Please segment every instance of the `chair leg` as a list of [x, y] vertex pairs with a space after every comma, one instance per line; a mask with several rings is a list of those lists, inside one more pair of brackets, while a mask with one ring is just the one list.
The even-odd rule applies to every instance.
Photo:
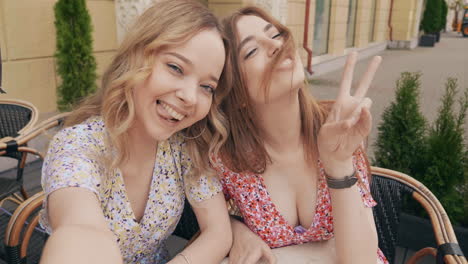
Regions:
[[[23, 182], [23, 174], [26, 163], [27, 157], [27, 152], [24, 152], [23, 151], [21, 160], [19, 161], [17, 174], [17, 178], [22, 184]], [[26, 191], [25, 190], [23, 184], [20, 191], [22, 196], [23, 196], [23, 200], [25, 200], [29, 198], [29, 197]]]
[[24, 188], [24, 186], [21, 186], [21, 190], [20, 191], [24, 199], [25, 200], [29, 198], [29, 196]]

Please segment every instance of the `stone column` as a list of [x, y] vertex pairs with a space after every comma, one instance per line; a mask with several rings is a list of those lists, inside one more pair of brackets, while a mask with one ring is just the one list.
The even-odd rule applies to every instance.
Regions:
[[117, 38], [119, 45], [129, 28], [133, 23], [137, 17], [141, 14], [152, 4], [159, 0], [115, 0], [116, 19], [117, 31]]

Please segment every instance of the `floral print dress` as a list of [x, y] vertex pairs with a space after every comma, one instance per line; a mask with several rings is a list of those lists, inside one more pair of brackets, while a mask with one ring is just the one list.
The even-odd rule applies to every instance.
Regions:
[[[264, 183], [262, 176], [254, 173], [237, 173], [232, 171], [223, 164], [220, 158], [216, 158], [219, 164], [215, 168], [221, 179], [224, 193], [227, 199], [233, 199], [241, 214], [246, 225], [266, 242], [271, 248], [275, 248], [316, 241], [328, 240], [333, 237], [333, 221], [331, 199], [322, 164], [318, 160], [319, 174], [315, 214], [311, 227], [296, 226], [292, 227], [280, 213], [273, 203]], [[358, 150], [353, 158], [354, 165], [357, 171], [358, 183], [358, 187], [363, 202], [366, 207], [372, 207], [377, 204], [370, 194], [370, 189], [368, 179], [368, 170], [364, 152]], [[388, 264], [387, 260], [380, 249], [378, 251], [378, 264]]]
[[[68, 187], [77, 187], [84, 188], [94, 193], [99, 201], [109, 228], [114, 234], [125, 263], [156, 264], [168, 262], [168, 254], [164, 242], [174, 230], [184, 209], [185, 193], [189, 201], [199, 202], [210, 198], [222, 190], [220, 182], [215, 178], [202, 177], [197, 181], [191, 181], [187, 179], [191, 165], [191, 161], [185, 151], [183, 138], [177, 133], [167, 140], [158, 143], [157, 153], [153, 173], [149, 195], [143, 217], [140, 222], [136, 221], [125, 187], [121, 171], [117, 169], [108, 172], [102, 164], [102, 156], [109, 151], [104, 144], [106, 133], [105, 124], [100, 116], [91, 118], [80, 124], [60, 130], [51, 142], [42, 170], [42, 186], [47, 196], [56, 190]], [[46, 197], [40, 215], [40, 224], [49, 234], [52, 232], [48, 218]]]

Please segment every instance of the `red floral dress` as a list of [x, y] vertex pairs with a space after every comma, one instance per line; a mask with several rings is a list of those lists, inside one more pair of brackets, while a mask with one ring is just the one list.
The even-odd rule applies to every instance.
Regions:
[[[308, 229], [301, 226], [292, 227], [279, 212], [273, 203], [267, 190], [262, 176], [254, 173], [237, 173], [230, 170], [222, 164], [221, 160], [217, 158], [218, 164], [215, 168], [221, 179], [224, 193], [227, 199], [233, 199], [239, 210], [247, 226], [264, 240], [271, 248], [275, 248], [315, 241], [328, 240], [333, 237], [333, 221], [330, 192], [326, 183], [325, 174], [321, 162], [318, 160], [319, 171], [319, 175], [317, 195], [317, 202], [315, 214], [312, 224]], [[368, 170], [365, 157], [363, 151], [358, 151], [353, 158], [354, 163], [357, 170], [358, 186], [363, 202], [366, 207], [372, 207], [377, 204], [370, 194], [370, 190], [368, 178]], [[378, 253], [378, 263], [385, 264], [389, 263], [379, 248]]]

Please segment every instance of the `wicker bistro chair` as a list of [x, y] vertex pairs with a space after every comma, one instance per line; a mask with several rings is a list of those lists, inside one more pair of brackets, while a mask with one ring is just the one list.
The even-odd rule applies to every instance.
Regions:
[[[29, 197], [28, 196], [23, 186], [23, 171], [26, 161], [26, 155], [29, 153], [43, 158], [43, 155], [35, 149], [28, 147], [27, 142], [41, 134], [48, 129], [62, 124], [63, 120], [69, 113], [63, 113], [50, 118], [35, 126], [37, 118], [37, 111], [35, 107], [26, 102], [9, 100], [0, 100], [0, 131], [2, 137], [0, 140], [0, 156], [13, 158], [18, 160], [18, 170], [16, 179], [12, 179], [0, 178], [0, 206], [7, 199], [19, 204]], [[21, 198], [17, 193], [19, 190], [22, 196]]]
[[[0, 156], [17, 160], [17, 174], [16, 179], [12, 179], [0, 178], [0, 207], [4, 198], [8, 198], [18, 204], [28, 197], [23, 185], [23, 171], [28, 151], [18, 151], [18, 146], [27, 147], [27, 142], [25, 141], [19, 144], [16, 138], [28, 132], [36, 123], [38, 116], [38, 111], [35, 106], [27, 102], [18, 100], [0, 100], [0, 144], [4, 147], [0, 147]], [[16, 193], [21, 192], [22, 198]]]
[[[62, 113], [45, 120], [39, 124], [34, 126], [29, 126], [25, 129], [21, 130], [15, 137], [11, 137], [5, 138], [0, 141], [0, 156], [11, 155], [18, 153], [23, 157], [28, 153], [36, 155], [43, 159], [43, 154], [36, 150], [27, 146], [27, 142], [36, 137], [42, 134], [47, 130], [61, 126], [64, 119], [70, 113]], [[17, 218], [18, 213], [14, 213], [10, 220], [6, 230], [5, 229], [5, 234], [15, 233], [17, 235], [23, 235], [23, 230], [18, 234], [11, 231], [14, 222], [17, 227], [19, 222], [24, 224], [28, 221], [32, 221], [29, 226], [34, 226], [34, 221], [38, 221], [38, 219], [29, 219], [30, 213], [28, 213], [28, 217], [24, 219], [20, 218]], [[17, 195], [8, 197], [3, 196], [3, 201], [9, 199], [19, 204], [19, 206], [14, 212], [23, 212], [23, 209], [28, 203], [37, 199], [38, 195], [35, 195], [26, 201], [22, 201], [22, 197]], [[29, 242], [34, 231], [38, 231], [38, 229], [26, 229], [25, 237], [21, 240], [26, 242], [26, 249]], [[20, 182], [12, 180], [19, 186], [15, 188], [22, 190], [23, 197], [26, 198], [24, 190], [22, 187], [22, 177]], [[37, 247], [37, 234], [43, 235], [43, 232], [35, 232], [33, 239], [35, 243], [31, 243]], [[11, 238], [5, 235], [5, 242], [12, 241], [16, 239], [14, 236]], [[10, 250], [15, 250], [6, 246], [7, 255], [11, 256], [15, 256], [15, 254], [10, 254]], [[21, 169], [24, 168], [24, 157], [21, 164]], [[0, 179], [1, 184], [7, 180]], [[0, 188], [3, 189], [3, 184]]]
[[428, 247], [418, 250], [406, 263], [413, 264], [418, 262], [423, 256], [432, 255], [436, 260], [437, 264], [444, 263], [455, 264], [466, 264], [467, 262], [459, 245], [450, 221], [444, 209], [438, 200], [424, 185], [408, 175], [392, 170], [376, 167], [371, 167], [372, 177], [371, 191], [374, 198], [378, 204], [374, 209], [374, 216], [378, 233], [379, 241], [379, 246], [392, 264], [395, 257], [395, 249], [397, 241], [397, 233], [403, 201], [405, 197], [410, 196], [420, 204], [427, 212], [430, 218], [435, 237], [437, 248]]
[[38, 263], [44, 242], [47, 237], [43, 231], [38, 229], [39, 215], [38, 213], [45, 195], [42, 191], [32, 196], [19, 206], [12, 215], [5, 231], [5, 242], [6, 260], [8, 264], [15, 264]]

